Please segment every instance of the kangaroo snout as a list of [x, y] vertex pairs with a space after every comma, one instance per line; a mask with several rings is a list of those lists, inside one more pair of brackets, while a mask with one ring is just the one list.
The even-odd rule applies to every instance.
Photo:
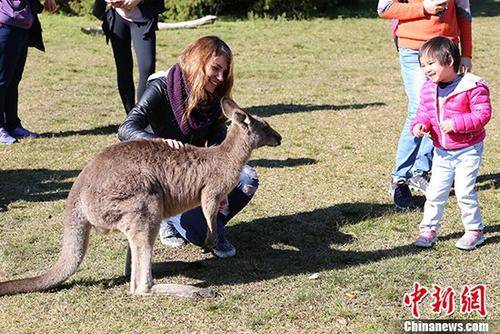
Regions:
[[273, 146], [273, 147], [281, 145], [282, 136], [281, 138], [281, 136], [277, 131], [273, 130], [274, 131], [273, 138], [274, 143], [269, 146]]

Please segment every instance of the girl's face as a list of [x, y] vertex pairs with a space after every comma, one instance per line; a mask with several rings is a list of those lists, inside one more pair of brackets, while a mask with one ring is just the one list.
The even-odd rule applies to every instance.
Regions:
[[213, 57], [209, 60], [205, 66], [205, 72], [207, 79], [207, 81], [204, 87], [209, 93], [213, 93], [217, 87], [221, 85], [224, 81], [228, 70], [229, 65], [227, 60], [225, 56], [221, 55]]
[[456, 78], [457, 74], [453, 67], [453, 60], [450, 64], [444, 65], [440, 64], [438, 60], [435, 59], [430, 56], [424, 55], [420, 59], [421, 68], [426, 76], [435, 83], [444, 82], [451, 82]]

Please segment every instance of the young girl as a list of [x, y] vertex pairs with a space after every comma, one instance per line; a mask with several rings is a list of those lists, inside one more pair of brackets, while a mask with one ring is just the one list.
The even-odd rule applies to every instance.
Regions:
[[[197, 146], [209, 146], [221, 143], [225, 137], [226, 131], [220, 105], [221, 97], [230, 96], [233, 84], [233, 57], [229, 46], [216, 36], [205, 36], [189, 44], [180, 55], [178, 63], [173, 66], [164, 74], [149, 82], [144, 93], [139, 101], [132, 109], [118, 131], [120, 140], [128, 140], [150, 138], [164, 138], [174, 147], [179, 147], [186, 143]], [[220, 258], [235, 256], [236, 249], [225, 237], [225, 224], [248, 204], [258, 187], [258, 180], [255, 171], [247, 164], [241, 173], [239, 183], [221, 206], [218, 218], [218, 243], [212, 252]], [[200, 206], [182, 214], [162, 221], [160, 229], [160, 241], [166, 245], [173, 247], [180, 246], [186, 240], [196, 245], [202, 246], [206, 235], [207, 225]]]
[[485, 126], [491, 118], [491, 106], [488, 88], [484, 80], [470, 73], [459, 75], [460, 54], [458, 46], [452, 41], [444, 37], [434, 37], [420, 47], [419, 58], [424, 73], [429, 79], [422, 88], [420, 96], [420, 104], [416, 117], [410, 126], [410, 131], [417, 137], [429, 135], [435, 146], [431, 179], [426, 192], [426, 200], [423, 219], [420, 225], [420, 234], [416, 241], [416, 247], [432, 247], [437, 241], [437, 234], [444, 211], [444, 207], [453, 183], [455, 183], [455, 192], [461, 212], [465, 233], [455, 244], [459, 249], [470, 250], [484, 242], [482, 219], [475, 186], [483, 150], [483, 141], [485, 137]]

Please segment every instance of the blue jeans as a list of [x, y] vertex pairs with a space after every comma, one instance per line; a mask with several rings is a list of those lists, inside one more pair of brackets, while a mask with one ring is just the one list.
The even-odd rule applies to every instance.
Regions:
[[[229, 221], [233, 217], [245, 207], [249, 203], [258, 187], [258, 178], [256, 173], [252, 167], [245, 165], [240, 175], [239, 181], [236, 187], [228, 194], [228, 208], [218, 213], [217, 222], [219, 242], [225, 240], [225, 226]], [[197, 207], [180, 215], [168, 219], [173, 222], [176, 229], [185, 240], [198, 246], [203, 246], [207, 232], [207, 224], [204, 216], [201, 207]]]
[[28, 30], [23, 29], [4, 24], [0, 24], [0, 127], [3, 127], [10, 131], [21, 125], [18, 115], [18, 87], [21, 80], [27, 56], [29, 35]]
[[421, 88], [426, 79], [420, 68], [418, 57], [418, 51], [404, 48], [399, 48], [399, 55], [400, 59], [401, 73], [405, 88], [405, 92], [408, 98], [408, 115], [401, 133], [396, 154], [396, 164], [392, 173], [393, 182], [409, 179], [412, 175], [417, 174], [428, 173], [431, 169], [432, 164], [433, 144], [431, 140], [426, 136], [419, 138], [413, 136], [409, 129], [410, 124], [416, 115], [419, 104]]

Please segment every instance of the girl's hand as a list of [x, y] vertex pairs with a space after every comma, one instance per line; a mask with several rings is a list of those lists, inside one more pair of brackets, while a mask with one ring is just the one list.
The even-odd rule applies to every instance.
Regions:
[[453, 129], [453, 124], [452, 120], [448, 119], [443, 121], [442, 121], [440, 125], [441, 130], [443, 134], [447, 134], [447, 133], [455, 131]]
[[46, 0], [44, 4], [45, 11], [46, 10], [50, 12], [53, 13], [58, 10], [58, 6], [55, 1], [56, 0]]
[[459, 71], [461, 73], [465, 73], [470, 72], [472, 68], [472, 64], [471, 59], [470, 57], [461, 57], [461, 59]]
[[227, 196], [220, 202], [219, 207], [219, 212], [221, 212], [226, 209], [228, 208], [228, 198]]
[[413, 135], [417, 137], [422, 137], [425, 135], [429, 135], [429, 132], [427, 132], [426, 133], [424, 124], [419, 123], [415, 125], [413, 129]]
[[425, 13], [429, 15], [437, 15], [444, 11], [448, 8], [447, 0], [424, 0], [423, 4], [424, 10]]
[[182, 142], [176, 140], [170, 139], [163, 139], [163, 141], [167, 143], [169, 147], [176, 149], [179, 149], [185, 146], [184, 145]]

